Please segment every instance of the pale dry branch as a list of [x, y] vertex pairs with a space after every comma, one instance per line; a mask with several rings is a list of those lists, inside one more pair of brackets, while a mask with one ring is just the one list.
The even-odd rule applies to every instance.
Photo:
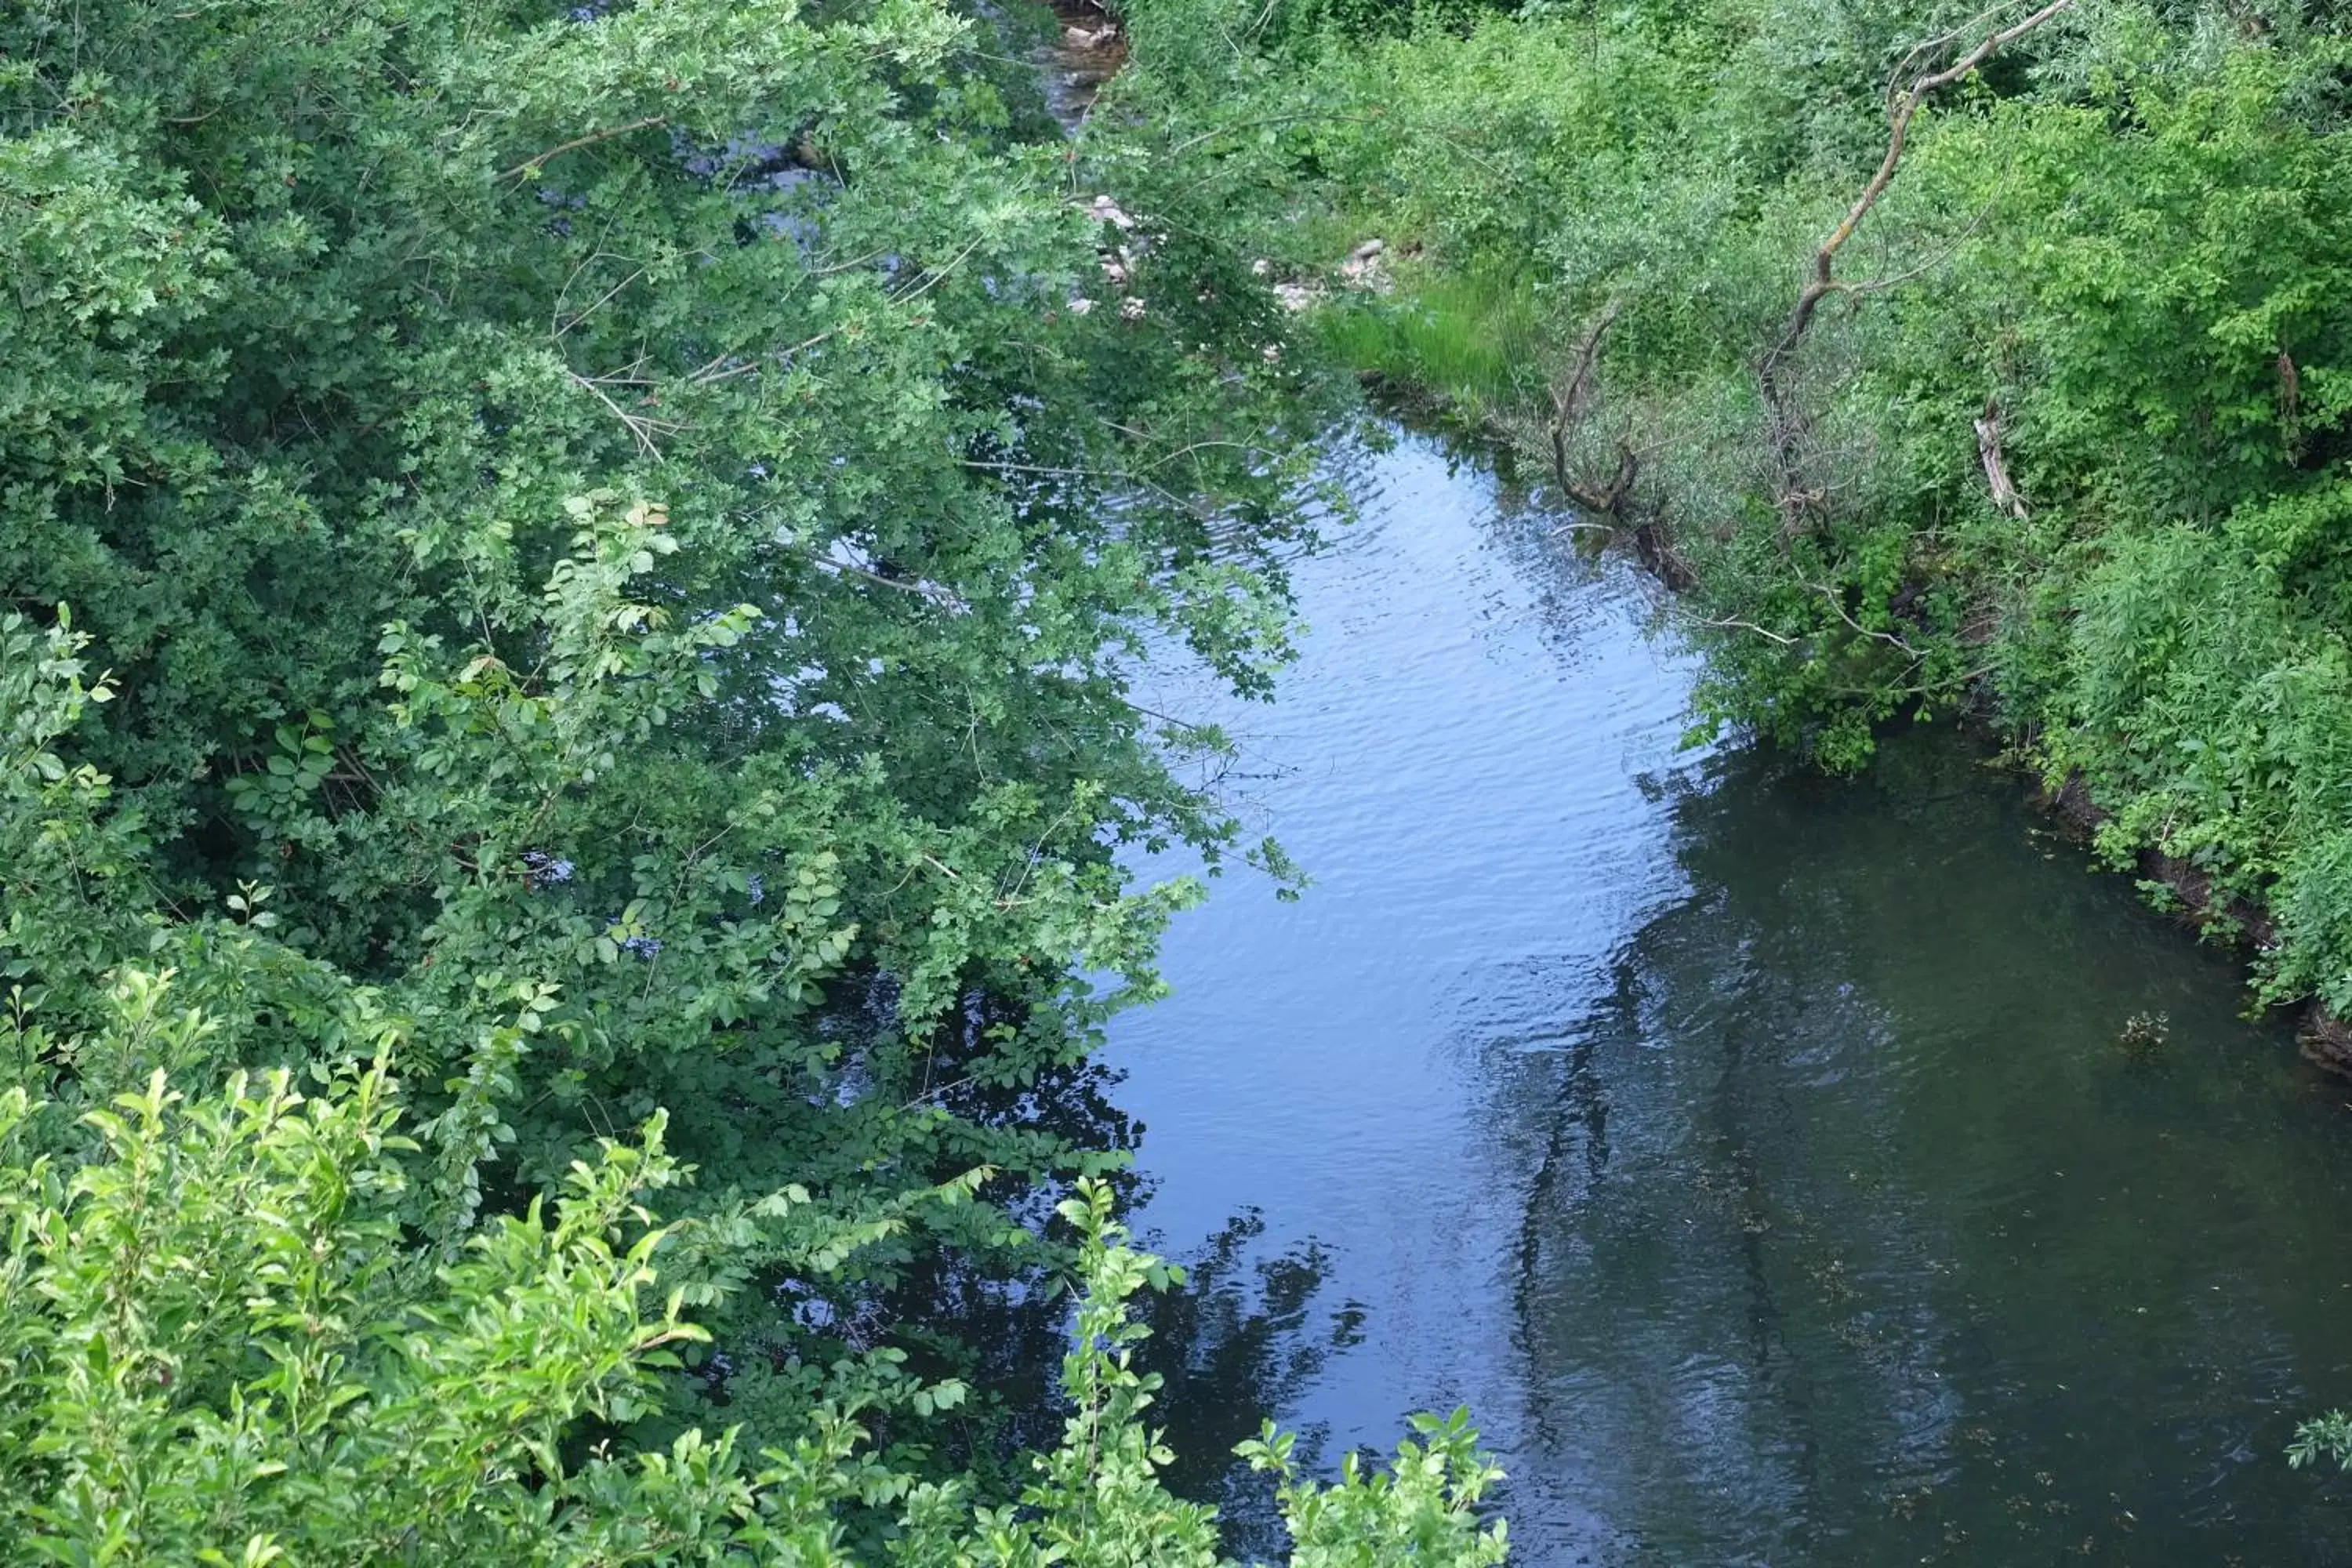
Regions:
[[[591, 393], [630, 433], [646, 453], [658, 462], [664, 457], [653, 436], [656, 432], [670, 434], [683, 427], [677, 424], [646, 415], [630, 413], [614, 400], [599, 383], [612, 378], [588, 378], [568, 370], [566, 374], [575, 384]], [[621, 380], [615, 384], [646, 384], [634, 380]]]
[[947, 588], [918, 579], [894, 578], [785, 541], [784, 547], [821, 568], [837, 574], [850, 576], [929, 600], [954, 612], [962, 613], [970, 608], [964, 600]]
[[1841, 621], [1858, 635], [1885, 643], [1910, 656], [1916, 664], [1927, 658], [1925, 653], [1896, 635], [1864, 627], [1847, 612], [1838, 593], [1828, 584], [1812, 584], [1809, 585], [1822, 596]]
[[647, 271], [647, 268], [640, 267], [615, 283], [594, 301], [552, 329], [551, 336], [560, 339], [589, 319], [592, 315]]
[[559, 155], [664, 124], [668, 117], [656, 114], [629, 123], [595, 132], [562, 143], [501, 172], [498, 178], [513, 178], [535, 172]]
[[1989, 399], [1983, 416], [1973, 423], [1980, 458], [1994, 504], [2010, 516], [2021, 521], [2030, 515], [2030, 509], [2015, 488], [2008, 473], [2001, 444], [2002, 429], [1999, 406]]
[[1757, 634], [1782, 647], [1793, 646], [1799, 639], [1774, 631], [1747, 620], [1735, 618], [1696, 618], [1695, 625], [1710, 628], [1741, 630]]

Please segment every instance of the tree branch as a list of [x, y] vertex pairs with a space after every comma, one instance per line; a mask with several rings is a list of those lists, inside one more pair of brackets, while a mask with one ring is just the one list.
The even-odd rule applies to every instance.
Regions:
[[662, 454], [652, 435], [653, 431], [671, 432], [680, 427], [675, 423], [625, 411], [599, 385], [599, 379], [587, 378], [567, 369], [566, 374], [577, 384], [592, 393], [628, 430], [646, 455], [657, 461], [662, 460]]
[[2013, 485], [2007, 471], [2002, 448], [2000, 414], [1997, 405], [1988, 399], [1983, 416], [1974, 422], [1979, 454], [1994, 504], [2010, 516], [2021, 521], [2030, 515], [2030, 510]]
[[1606, 333], [1622, 311], [1622, 301], [1612, 300], [1587, 330], [1565, 384], [1556, 378], [1550, 388], [1553, 415], [1550, 430], [1553, 478], [1564, 495], [1591, 512], [1612, 516], [1621, 510], [1639, 474], [1640, 461], [1631, 444], [1621, 437], [1616, 443], [1618, 461], [1615, 474], [1604, 489], [1580, 482], [1570, 471], [1570, 442], [1590, 412], [1600, 351]]
[[[1834, 274], [1835, 258], [1889, 186], [1899, 165], [1916, 114], [1927, 97], [1966, 78], [2002, 47], [2029, 34], [2073, 6], [2075, 0], [2053, 0], [2015, 24], [1988, 34], [1949, 67], [1916, 75], [1898, 98], [1890, 88], [1889, 139], [1880, 164], [1838, 225], [1815, 250], [1807, 279], [1781, 337], [1759, 363], [1758, 376], [1771, 423], [1770, 440], [1780, 479], [1778, 499], [1784, 513], [1801, 506], [1800, 450], [1805, 422], [1790, 394], [1784, 373], [1825, 298], [1855, 286], [1840, 284]], [[1960, 34], [1952, 32], [1915, 47], [1897, 68], [1896, 79], [1924, 55], [1948, 46]]]
[[517, 177], [533, 172], [562, 154], [666, 123], [667, 116], [656, 114], [630, 123], [593, 132], [559, 145], [503, 171], [498, 177], [502, 179]]

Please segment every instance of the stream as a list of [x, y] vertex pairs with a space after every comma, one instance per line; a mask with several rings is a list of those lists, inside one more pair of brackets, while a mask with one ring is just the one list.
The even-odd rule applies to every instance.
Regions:
[[[1239, 871], [1178, 922], [1164, 949], [1172, 997], [1117, 1019], [1108, 1049], [1118, 1106], [1143, 1126], [1137, 1229], [1194, 1275], [1156, 1314], [1178, 1485], [1225, 1505], [1238, 1551], [1281, 1549], [1262, 1485], [1220, 1458], [1265, 1415], [1300, 1430], [1320, 1468], [1354, 1446], [1391, 1448], [1411, 1412], [1467, 1405], [1502, 1467], [1517, 1563], [1544, 1564], [2295, 1563], [2352, 1561], [2352, 1480], [2292, 1471], [2280, 1455], [2297, 1418], [2352, 1399], [2352, 1087], [2301, 1064], [2283, 1026], [2245, 1019], [2242, 972], [2057, 838], [1973, 743], [1944, 729], [1901, 736], [1861, 779], [1832, 780], [1752, 748], [1679, 749], [1694, 667], [1653, 628], [1655, 592], [1627, 564], [1581, 560], [1568, 531], [1430, 440], [1407, 435], [1367, 467], [1366, 514], [1295, 569], [1307, 636], [1275, 703], [1242, 703], [1169, 670], [1142, 697], [1155, 708], [1223, 721], [1244, 746], [1229, 787], [1315, 879], [1296, 903]], [[2135, 1016], [2163, 1038], [2141, 1052], [2118, 1042]]]

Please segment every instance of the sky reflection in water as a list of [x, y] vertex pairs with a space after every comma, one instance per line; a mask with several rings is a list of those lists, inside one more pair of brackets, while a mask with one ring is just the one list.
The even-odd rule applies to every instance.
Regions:
[[[1244, 735], [1250, 808], [1316, 879], [1294, 905], [1237, 875], [1171, 933], [1165, 970], [1178, 994], [1114, 1026], [1118, 1105], [1148, 1126], [1140, 1158], [1159, 1245], [1206, 1265], [1191, 1299], [1163, 1306], [1171, 1436], [1197, 1462], [1275, 1413], [1336, 1451], [1393, 1442], [1408, 1412], [1470, 1403], [1507, 1468], [1517, 1560], [1530, 1563], [2307, 1563], [2352, 1560], [2352, 1485], [2289, 1472], [2278, 1456], [2296, 1416], [2352, 1398], [2352, 1090], [2302, 1068], [2280, 1028], [2242, 1020], [2239, 973], [2055, 842], [1968, 744], [1944, 732], [1906, 737], [1862, 781], [1828, 782], [1758, 753], [1678, 752], [1690, 663], [1644, 633], [1650, 591], [1622, 568], [1581, 563], [1552, 519], [1500, 503], [1492, 479], [1412, 437], [1372, 464], [1379, 499], [1297, 577], [1310, 635], [1275, 705], [1223, 701], [1171, 676], [1145, 700]], [[1242, 1546], [1274, 1550], [1247, 1480], [1208, 1468], [1183, 1479], [1229, 1502]], [[2142, 1062], [2116, 1041], [2134, 1013], [2167, 1016], [2168, 1043]]]

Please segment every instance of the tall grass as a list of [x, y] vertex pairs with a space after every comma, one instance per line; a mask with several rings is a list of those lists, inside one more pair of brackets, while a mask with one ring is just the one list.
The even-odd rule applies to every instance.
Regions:
[[1526, 276], [1485, 268], [1456, 273], [1407, 265], [1399, 268], [1392, 294], [1338, 300], [1317, 312], [1316, 326], [1330, 351], [1360, 372], [1371, 372], [1444, 399], [1475, 418], [1521, 406], [1543, 387], [1549, 344], [1542, 304]]

